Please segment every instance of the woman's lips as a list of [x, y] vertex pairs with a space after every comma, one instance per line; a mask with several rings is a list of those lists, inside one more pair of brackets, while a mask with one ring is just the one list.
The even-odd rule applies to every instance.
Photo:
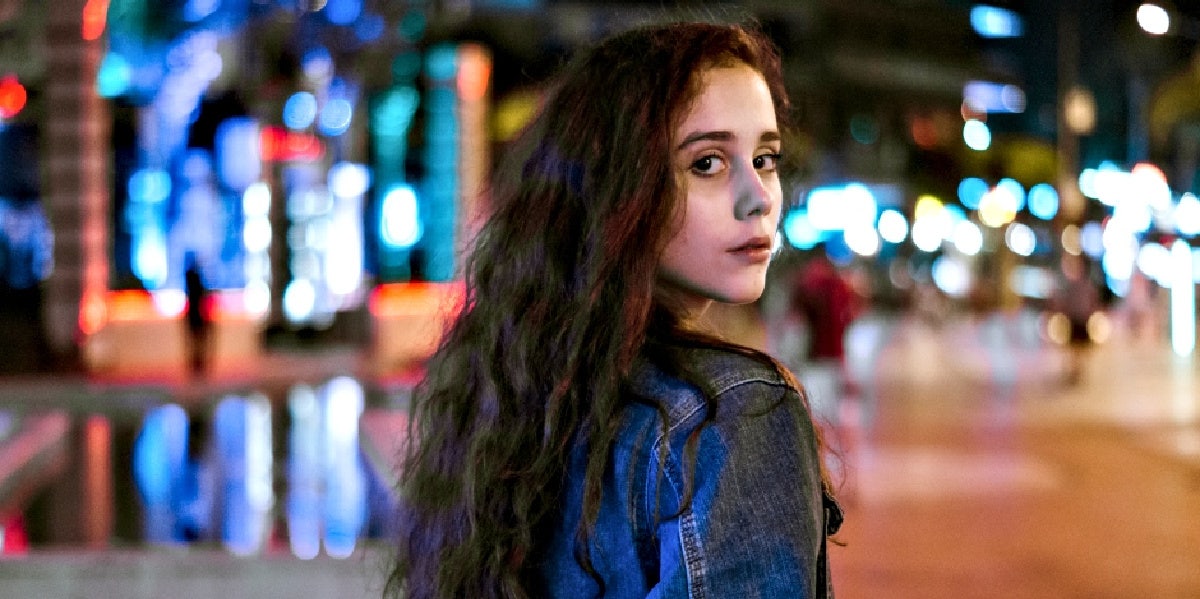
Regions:
[[727, 252], [736, 256], [744, 258], [752, 262], [757, 262], [769, 260], [771, 256], [773, 247], [772, 240], [768, 237], [755, 237], [738, 246], [729, 249]]

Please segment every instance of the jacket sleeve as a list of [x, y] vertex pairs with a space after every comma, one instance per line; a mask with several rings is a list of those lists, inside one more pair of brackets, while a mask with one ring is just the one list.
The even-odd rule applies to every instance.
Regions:
[[648, 468], [647, 498], [658, 497], [658, 518], [654, 523], [659, 545], [660, 577], [648, 596], [673, 598], [758, 597], [814, 598], [828, 590], [827, 566], [821, 556], [825, 538], [825, 515], [814, 429], [798, 393], [786, 385], [754, 381], [732, 388], [717, 398], [715, 419], [707, 420], [702, 409], [668, 431], [669, 453], [664, 469]]

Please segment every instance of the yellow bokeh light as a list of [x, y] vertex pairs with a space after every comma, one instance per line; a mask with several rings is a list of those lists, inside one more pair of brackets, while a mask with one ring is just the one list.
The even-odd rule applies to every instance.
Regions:
[[924, 218], [937, 216], [944, 210], [944, 206], [941, 200], [935, 196], [926, 194], [919, 196], [916, 202], [914, 210], [914, 221]]
[[997, 228], [1012, 222], [1016, 216], [1016, 212], [1010, 193], [1002, 189], [997, 188], [989, 191], [981, 198], [978, 210], [980, 221], [988, 227]]
[[1079, 256], [1082, 252], [1081, 232], [1078, 226], [1072, 224], [1064, 227], [1061, 236], [1061, 242], [1063, 250], [1069, 254]]

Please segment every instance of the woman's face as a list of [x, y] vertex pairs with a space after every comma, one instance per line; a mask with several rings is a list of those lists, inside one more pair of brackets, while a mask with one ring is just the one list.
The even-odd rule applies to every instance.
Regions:
[[685, 199], [675, 234], [666, 247], [659, 263], [658, 280], [660, 289], [692, 311], [702, 310], [712, 300], [729, 303], [746, 303], [756, 300], [763, 291], [781, 208], [781, 186], [776, 169], [781, 144], [772, 97], [763, 77], [746, 65], [710, 69], [701, 74], [702, 90], [674, 133], [672, 162], [680, 191]]

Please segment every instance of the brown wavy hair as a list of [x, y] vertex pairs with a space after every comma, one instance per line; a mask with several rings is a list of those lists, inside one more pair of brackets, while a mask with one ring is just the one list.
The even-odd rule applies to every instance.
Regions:
[[564, 482], [569, 452], [576, 446], [586, 448], [583, 537], [591, 533], [599, 507], [602, 478], [623, 406], [630, 400], [621, 383], [649, 338], [725, 346], [773, 363], [766, 355], [683, 330], [655, 290], [657, 263], [683, 207], [672, 164], [674, 131], [700, 92], [700, 73], [711, 67], [745, 64], [762, 74], [770, 88], [781, 127], [789, 109], [776, 48], [753, 26], [699, 23], [676, 23], [643, 27], [611, 37], [571, 63], [557, 81], [540, 112], [497, 169], [490, 191], [491, 215], [476, 238], [464, 272], [466, 298], [414, 394], [410, 440], [402, 465], [396, 556], [387, 591], [409, 599], [529, 597], [529, 579]]

